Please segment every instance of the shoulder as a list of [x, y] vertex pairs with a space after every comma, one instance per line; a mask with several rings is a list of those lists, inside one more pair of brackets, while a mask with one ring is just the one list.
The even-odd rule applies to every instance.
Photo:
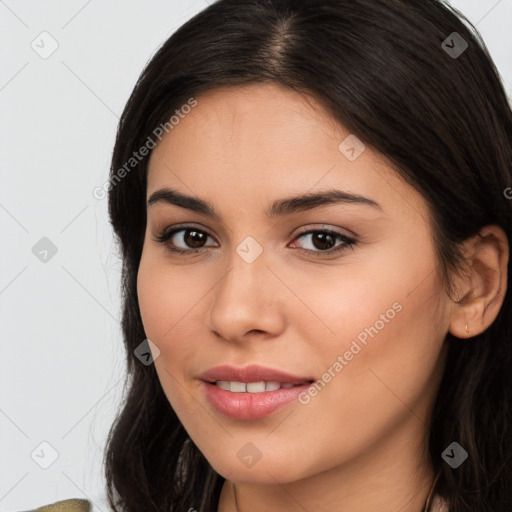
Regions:
[[39, 508], [27, 511], [26, 512], [91, 512], [91, 502], [87, 500], [81, 499], [66, 499], [50, 504], [39, 507]]

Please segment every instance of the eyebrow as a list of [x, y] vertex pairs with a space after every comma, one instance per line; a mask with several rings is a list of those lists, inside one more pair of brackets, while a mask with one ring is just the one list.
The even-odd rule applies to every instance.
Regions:
[[[273, 218], [280, 217], [297, 212], [311, 210], [329, 204], [359, 204], [383, 210], [381, 206], [373, 200], [363, 196], [335, 189], [331, 189], [325, 191], [305, 194], [293, 197], [281, 199], [274, 201], [265, 213], [268, 218]], [[189, 210], [209, 216], [217, 220], [221, 220], [220, 214], [216, 212], [212, 204], [207, 201], [191, 196], [183, 194], [174, 189], [166, 188], [162, 188], [152, 193], [148, 200], [148, 206], [154, 205], [160, 202], [167, 204], [175, 205]]]

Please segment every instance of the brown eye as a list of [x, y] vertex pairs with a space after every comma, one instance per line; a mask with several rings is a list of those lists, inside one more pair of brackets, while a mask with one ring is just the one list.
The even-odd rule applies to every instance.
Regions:
[[[310, 253], [312, 253], [316, 256], [322, 256], [324, 252], [327, 255], [346, 249], [355, 245], [356, 241], [339, 232], [323, 229], [325, 230], [311, 230], [301, 233], [295, 240], [309, 236], [312, 248], [300, 248]], [[341, 241], [336, 248], [336, 240]]]
[[189, 247], [194, 248], [201, 248], [205, 242], [207, 238], [203, 232], [196, 230], [189, 229], [185, 229], [184, 232], [183, 240]]
[[164, 232], [152, 238], [157, 242], [165, 244], [170, 251], [182, 253], [191, 252], [203, 249], [208, 238], [212, 238], [207, 233], [194, 227], [183, 227], [179, 228], [175, 228]]
[[328, 250], [332, 248], [335, 244], [336, 240], [334, 236], [330, 234], [322, 232], [318, 232], [313, 234], [312, 235], [312, 241], [314, 246], [319, 249], [324, 250]]

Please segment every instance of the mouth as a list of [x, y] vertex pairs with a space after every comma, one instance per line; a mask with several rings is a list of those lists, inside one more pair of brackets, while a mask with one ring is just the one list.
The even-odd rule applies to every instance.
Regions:
[[268, 391], [276, 391], [280, 389], [287, 389], [312, 383], [312, 380], [307, 380], [299, 383], [268, 381], [246, 382], [229, 381], [223, 380], [219, 380], [212, 383], [222, 389], [234, 393], [262, 393]]
[[306, 391], [313, 382], [314, 378], [295, 376], [279, 370], [253, 365], [240, 368], [226, 365], [212, 368], [201, 375], [202, 387], [207, 399], [217, 412], [228, 418], [244, 420], [254, 420], [263, 418], [284, 407], [293, 403], [302, 392]]
[[[306, 391], [310, 386], [312, 381], [297, 384], [273, 382], [251, 382], [247, 383], [234, 381], [217, 381], [212, 383], [203, 381], [202, 386], [206, 397], [215, 410], [223, 416], [228, 418], [242, 420], [256, 420], [264, 418], [287, 406], [298, 400], [300, 394]], [[267, 390], [267, 385], [271, 388], [276, 388]], [[265, 384], [265, 391], [261, 390]], [[229, 386], [229, 390], [224, 388]]]

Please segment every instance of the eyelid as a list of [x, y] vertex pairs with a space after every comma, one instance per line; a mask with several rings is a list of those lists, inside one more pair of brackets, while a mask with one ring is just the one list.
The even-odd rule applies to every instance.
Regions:
[[[358, 235], [357, 235], [352, 231], [345, 228], [342, 228], [328, 224], [323, 224], [317, 225], [313, 227], [309, 227], [301, 228], [295, 235], [295, 237], [313, 231], [326, 231], [335, 233], [344, 236], [348, 238], [358, 239]], [[343, 232], [339, 230], [345, 231]]]
[[[158, 242], [165, 243], [162, 239], [168, 240], [178, 232], [183, 231], [190, 230], [194, 229], [201, 232], [205, 234], [209, 237], [215, 239], [215, 238], [207, 229], [188, 223], [183, 224], [178, 224], [165, 228], [161, 230], [155, 230], [158, 232], [152, 238], [153, 240]], [[193, 252], [195, 249], [190, 249], [186, 252]], [[202, 249], [197, 249], [198, 252]]]

